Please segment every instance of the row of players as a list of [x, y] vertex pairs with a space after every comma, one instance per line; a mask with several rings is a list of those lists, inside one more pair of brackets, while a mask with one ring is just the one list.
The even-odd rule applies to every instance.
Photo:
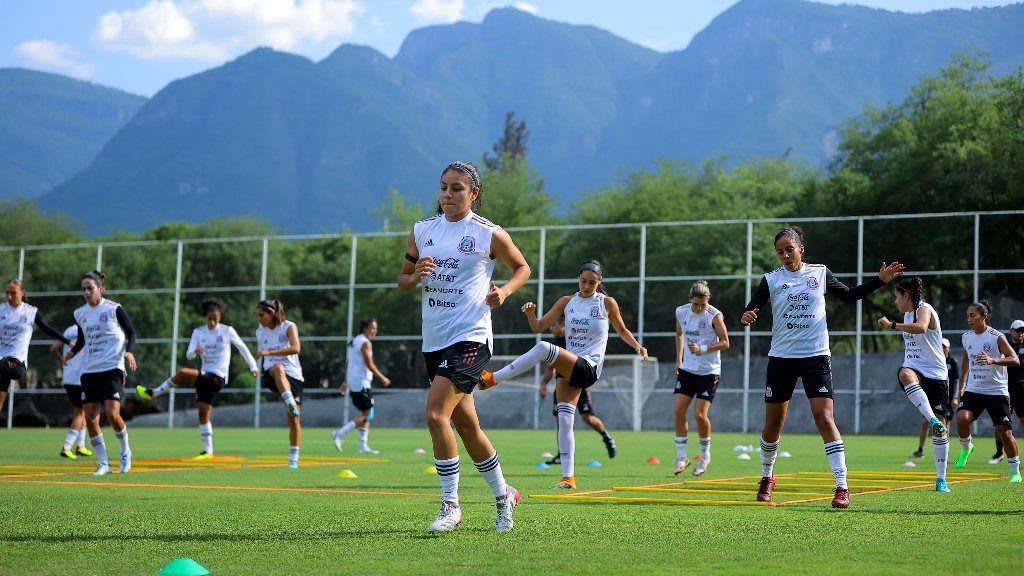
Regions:
[[[449, 532], [463, 521], [458, 492], [460, 469], [456, 433], [494, 493], [497, 507], [496, 531], [511, 530], [520, 493], [505, 482], [498, 454], [480, 427], [472, 394], [476, 387], [486, 389], [524, 373], [544, 361], [561, 375], [556, 382], [559, 452], [563, 478], [555, 488], [575, 489], [573, 423], [580, 394], [600, 378], [610, 327], [646, 361], [647, 351], [626, 327], [617, 303], [603, 288], [604, 271], [597, 261], [584, 262], [579, 269], [579, 291], [562, 297], [540, 318], [532, 301], [521, 307], [533, 332], [543, 332], [564, 315], [568, 329], [564, 348], [544, 341], [495, 373], [484, 371], [492, 350], [490, 310], [499, 307], [530, 278], [530, 267], [508, 232], [475, 213], [484, 193], [477, 168], [468, 162], [453, 162], [441, 174], [437, 215], [414, 224], [397, 284], [402, 293], [422, 289], [421, 307], [423, 351], [431, 385], [427, 395], [426, 420], [442, 491], [441, 508], [428, 530]], [[825, 294], [853, 303], [903, 275], [902, 263], [883, 264], [877, 277], [851, 289], [843, 284], [823, 265], [803, 263], [804, 235], [798, 227], [785, 227], [775, 236], [774, 247], [782, 267], [765, 274], [740, 319], [745, 326], [756, 322], [761, 308], [770, 303], [774, 313], [765, 391], [766, 415], [761, 437], [762, 478], [756, 498], [770, 502], [775, 482], [773, 471], [781, 434], [797, 379], [802, 381], [836, 484], [832, 507], [849, 507], [845, 446], [833, 418], [833, 395]], [[92, 445], [101, 461], [97, 473], [109, 472], [98, 419], [100, 401], [111, 415], [123, 393], [125, 363], [134, 370], [134, 331], [122, 307], [102, 298], [103, 274], [88, 273], [81, 282], [86, 304], [75, 312], [77, 336], [65, 360], [86, 348], [80, 383]], [[965, 390], [960, 399], [957, 424], [963, 449], [958, 464], [965, 463], [973, 447], [968, 426], [984, 411], [989, 411], [1006, 448], [1012, 481], [1020, 482], [1018, 453], [1010, 429], [1006, 368], [1020, 363], [1004, 336], [987, 325], [990, 308], [982, 301], [968, 307], [969, 330], [964, 336]], [[946, 423], [934, 413], [929, 395], [945, 387], [948, 376], [941, 351], [941, 329], [937, 313], [924, 301], [921, 279], [903, 278], [894, 287], [904, 323], [880, 319], [879, 325], [903, 332], [907, 353], [898, 381], [910, 400], [928, 421], [936, 451], [937, 490], [945, 492]], [[710, 458], [710, 428], [702, 398], [709, 398], [718, 380], [713, 366], [728, 343], [721, 314], [708, 304], [707, 284], [697, 283], [679, 321], [680, 396], [694, 397], [699, 427], [707, 426], [707, 451], [703, 450], [694, 471], [705, 471]], [[264, 359], [264, 384], [279, 394], [289, 413], [290, 465], [297, 466], [302, 378], [297, 327], [285, 319], [280, 301], [264, 300], [257, 305], [259, 356]], [[110, 417], [122, 449], [122, 472], [130, 468], [130, 452], [123, 420]], [[685, 427], [677, 433], [677, 472], [687, 468]], [[500, 287], [491, 279], [496, 260], [511, 270], [511, 278]]]

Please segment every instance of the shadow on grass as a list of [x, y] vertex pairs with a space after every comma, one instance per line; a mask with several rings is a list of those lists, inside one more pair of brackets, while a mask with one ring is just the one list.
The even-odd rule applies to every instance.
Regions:
[[[273, 534], [230, 534], [212, 533], [190, 534], [150, 534], [130, 536], [133, 541], [146, 540], [162, 543], [189, 542], [249, 542], [308, 541], [312, 538], [321, 539], [343, 539], [357, 537], [392, 536], [421, 537], [430, 537], [423, 529], [344, 529], [306, 534], [281, 533]], [[94, 542], [124, 542], [128, 536], [121, 534], [92, 535], [88, 534], [68, 534], [64, 535], [0, 535], [0, 543], [39, 543], [65, 545], [83, 544]], [[480, 529], [460, 529], [460, 531], [487, 532], [492, 530]]]

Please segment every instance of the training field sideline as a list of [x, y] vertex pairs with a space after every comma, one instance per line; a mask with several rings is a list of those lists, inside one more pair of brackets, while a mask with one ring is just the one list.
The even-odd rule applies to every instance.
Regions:
[[[72, 462], [57, 457], [64, 430], [0, 430], [0, 574], [66, 575], [154, 574], [174, 558], [191, 557], [217, 575], [314, 574], [752, 574], [926, 574], [957, 569], [976, 574], [1008, 574], [1019, 570], [1024, 522], [1024, 485], [1007, 483], [1006, 465], [988, 466], [991, 438], [976, 439], [978, 449], [964, 470], [951, 470], [951, 495], [934, 493], [930, 449], [914, 469], [901, 466], [917, 443], [912, 437], [846, 436], [852, 498], [850, 510], [832, 510], [824, 496], [832, 479], [819, 437], [784, 435], [780, 449], [793, 455], [776, 463], [778, 506], [730, 505], [754, 500], [760, 459], [738, 460], [734, 445], [758, 445], [758, 434], [715, 434], [711, 467], [705, 477], [673, 476], [674, 445], [672, 432], [616, 432], [620, 455], [610, 461], [598, 435], [578, 429], [576, 500], [529, 497], [556, 494], [550, 487], [560, 479], [558, 466], [537, 470], [541, 452], [556, 451], [553, 431], [489, 430], [509, 482], [523, 493], [512, 533], [493, 533], [495, 511], [490, 491], [463, 451], [461, 491], [465, 521], [453, 534], [431, 535], [425, 530], [439, 508], [437, 475], [424, 471], [432, 462], [426, 429], [375, 429], [371, 439], [378, 456], [354, 454], [355, 440], [339, 455], [327, 429], [305, 428], [299, 470], [286, 468], [287, 432], [283, 429], [215, 429], [218, 460], [198, 464], [187, 460], [200, 450], [195, 429], [131, 429], [135, 466], [129, 474], [93, 478], [91, 457]], [[723, 502], [699, 505], [646, 502], [652, 499]], [[353, 470], [357, 478], [339, 478], [341, 470]], [[583, 501], [587, 494], [608, 500]]]

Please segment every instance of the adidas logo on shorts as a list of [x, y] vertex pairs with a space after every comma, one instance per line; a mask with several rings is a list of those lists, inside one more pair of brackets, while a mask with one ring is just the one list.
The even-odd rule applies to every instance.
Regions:
[[820, 393], [828, 393], [828, 391], [827, 387], [823, 386], [817, 391]]
[[767, 398], [771, 398], [773, 393], [771, 388], [770, 387], [766, 387], [765, 396]]
[[439, 364], [438, 368], [446, 368], [448, 367], [447, 362], [447, 360], [445, 359]]
[[708, 395], [708, 393], [706, 391], [701, 394], [701, 395], [705, 397], [709, 396]]
[[426, 247], [433, 247], [434, 245], [434, 244], [432, 239], [428, 239], [426, 243], [423, 245]]
[[119, 399], [120, 397], [119, 393], [115, 392], [113, 395], [114, 400], [115, 399]]

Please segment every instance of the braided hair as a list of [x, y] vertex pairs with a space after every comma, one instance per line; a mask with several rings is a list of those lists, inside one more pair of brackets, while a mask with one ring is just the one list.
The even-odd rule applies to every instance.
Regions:
[[913, 303], [914, 322], [916, 322], [917, 318], [917, 309], [921, 306], [923, 299], [923, 293], [924, 287], [923, 280], [919, 277], [902, 277], [896, 283], [895, 289], [912, 297]]
[[283, 304], [277, 299], [264, 299], [257, 304], [257, 308], [264, 310], [264, 311], [273, 315], [278, 325], [284, 322], [285, 319], [284, 308]]
[[987, 318], [991, 313], [991, 304], [986, 300], [981, 300], [972, 304], [968, 307], [974, 307], [983, 318]]
[[785, 226], [775, 235], [775, 242], [778, 242], [783, 236], [790, 236], [795, 244], [802, 246], [804, 245], [804, 233], [801, 227], [797, 226]]
[[[470, 188], [475, 188], [480, 191], [476, 198], [471, 202], [471, 208], [477, 210], [482, 204], [483, 187], [479, 171], [475, 165], [471, 162], [458, 160], [449, 164], [442, 172], [442, 178], [448, 171], [457, 171], [468, 177]], [[437, 214], [443, 213], [439, 202], [437, 208]]]

